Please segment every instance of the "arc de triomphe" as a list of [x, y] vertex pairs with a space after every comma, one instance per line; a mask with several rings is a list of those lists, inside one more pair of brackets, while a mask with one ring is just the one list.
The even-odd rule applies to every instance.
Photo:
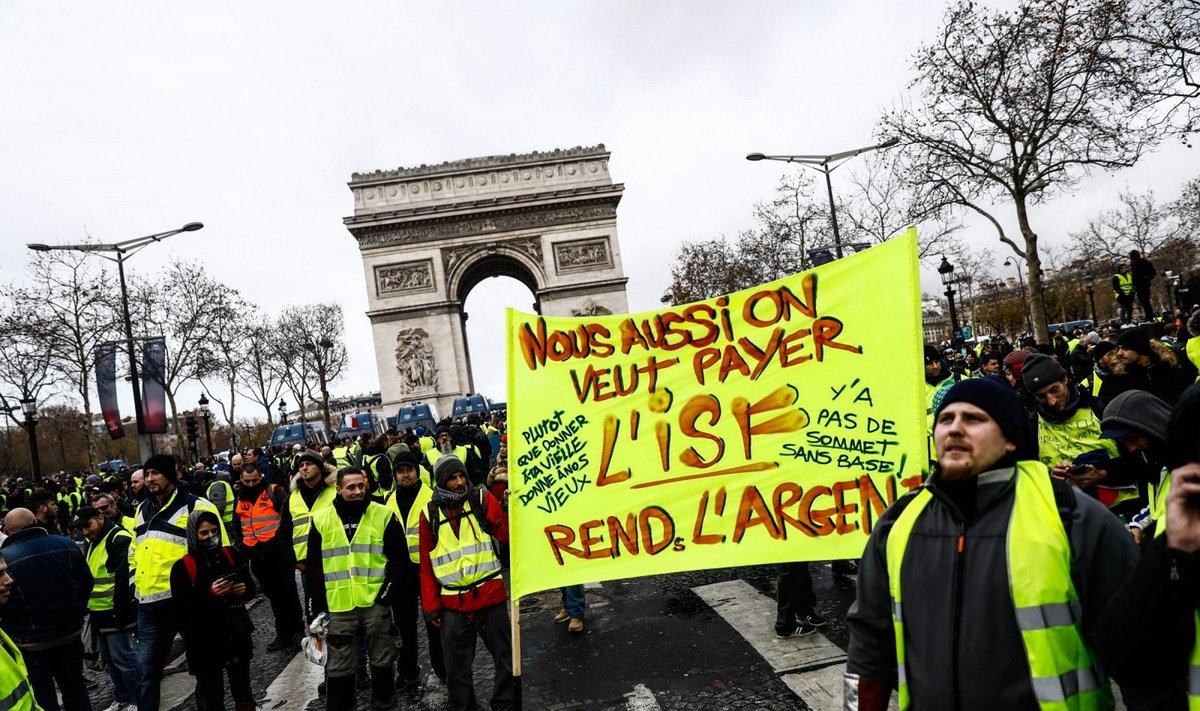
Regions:
[[[473, 287], [489, 276], [510, 276], [524, 283], [535, 295], [537, 311], [549, 315], [585, 315], [628, 311], [615, 214], [624, 185], [612, 183], [608, 170], [609, 152], [602, 146], [466, 159], [434, 165], [354, 174], [349, 185], [354, 197], [354, 214], [343, 221], [358, 243], [362, 255], [383, 407], [389, 414], [402, 404], [420, 401], [436, 403], [439, 414], [449, 416], [452, 399], [473, 390], [465, 329], [464, 301]], [[484, 393], [503, 400], [505, 393]]]

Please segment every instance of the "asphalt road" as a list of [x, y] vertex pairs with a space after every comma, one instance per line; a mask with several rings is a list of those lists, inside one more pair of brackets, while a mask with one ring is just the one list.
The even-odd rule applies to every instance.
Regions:
[[[853, 597], [853, 582], [832, 576], [828, 564], [812, 564], [819, 613], [830, 620], [819, 636], [778, 640], [773, 635], [774, 569], [767, 567], [726, 569], [608, 582], [587, 587], [588, 609], [585, 632], [572, 635], [551, 620], [561, 605], [556, 591], [527, 597], [521, 601], [522, 691], [524, 709], [559, 711], [570, 709], [647, 711], [729, 709], [833, 709], [825, 695], [840, 679], [839, 657], [848, 640], [843, 617]], [[251, 683], [262, 709], [322, 709], [324, 704], [315, 691], [322, 670], [306, 661], [298, 650], [268, 653], [264, 647], [273, 637], [269, 607], [260, 597], [249, 611], [257, 627]], [[182, 711], [196, 708], [192, 695], [194, 680], [186, 673], [181, 644], [177, 641], [170, 657], [172, 667], [163, 684], [163, 708]], [[400, 698], [397, 708], [434, 711], [446, 707], [445, 689], [424, 664], [422, 688]], [[480, 643], [475, 664], [476, 691], [485, 708], [491, 691], [491, 658]], [[88, 676], [99, 683], [92, 693], [93, 708], [103, 709], [113, 701], [108, 675], [88, 671]], [[370, 708], [369, 690], [359, 693], [359, 709]], [[420, 657], [428, 659], [423, 643]]]

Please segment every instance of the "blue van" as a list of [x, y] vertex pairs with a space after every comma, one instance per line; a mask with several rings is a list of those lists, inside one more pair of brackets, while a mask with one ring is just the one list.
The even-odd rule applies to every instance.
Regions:
[[411, 404], [400, 407], [396, 419], [396, 430], [402, 434], [409, 428], [414, 429], [418, 426], [424, 426], [432, 436], [438, 420], [437, 412], [432, 404], [416, 402]]
[[340, 419], [337, 431], [337, 439], [340, 440], [344, 437], [356, 438], [363, 434], [368, 434], [374, 437], [386, 431], [385, 418], [381, 415], [370, 412], [344, 413]]
[[270, 440], [270, 446], [277, 448], [290, 447], [295, 444], [303, 445], [308, 441], [313, 441], [323, 445], [329, 443], [329, 437], [322, 422], [311, 422], [282, 425], [275, 428]]
[[482, 394], [469, 394], [455, 399], [452, 406], [452, 418], [456, 421], [469, 415], [476, 414], [486, 418], [490, 407], [488, 400]]

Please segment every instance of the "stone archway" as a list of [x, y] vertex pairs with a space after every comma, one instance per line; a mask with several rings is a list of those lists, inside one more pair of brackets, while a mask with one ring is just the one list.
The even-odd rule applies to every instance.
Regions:
[[354, 197], [354, 214], [343, 221], [358, 243], [363, 262], [384, 411], [415, 401], [433, 402], [444, 416], [455, 397], [472, 390], [463, 311], [465, 297], [476, 284], [491, 276], [511, 276], [526, 285], [535, 296], [538, 311], [555, 316], [624, 312], [628, 309], [615, 220], [624, 185], [612, 183], [608, 171], [609, 153], [600, 145], [540, 153], [488, 157], [354, 175], [349, 185]]

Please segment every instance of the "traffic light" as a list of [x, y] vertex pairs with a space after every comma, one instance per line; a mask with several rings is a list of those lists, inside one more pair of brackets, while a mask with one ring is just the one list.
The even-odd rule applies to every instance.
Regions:
[[187, 438], [194, 443], [199, 438], [197, 417], [189, 416], [186, 418]]

